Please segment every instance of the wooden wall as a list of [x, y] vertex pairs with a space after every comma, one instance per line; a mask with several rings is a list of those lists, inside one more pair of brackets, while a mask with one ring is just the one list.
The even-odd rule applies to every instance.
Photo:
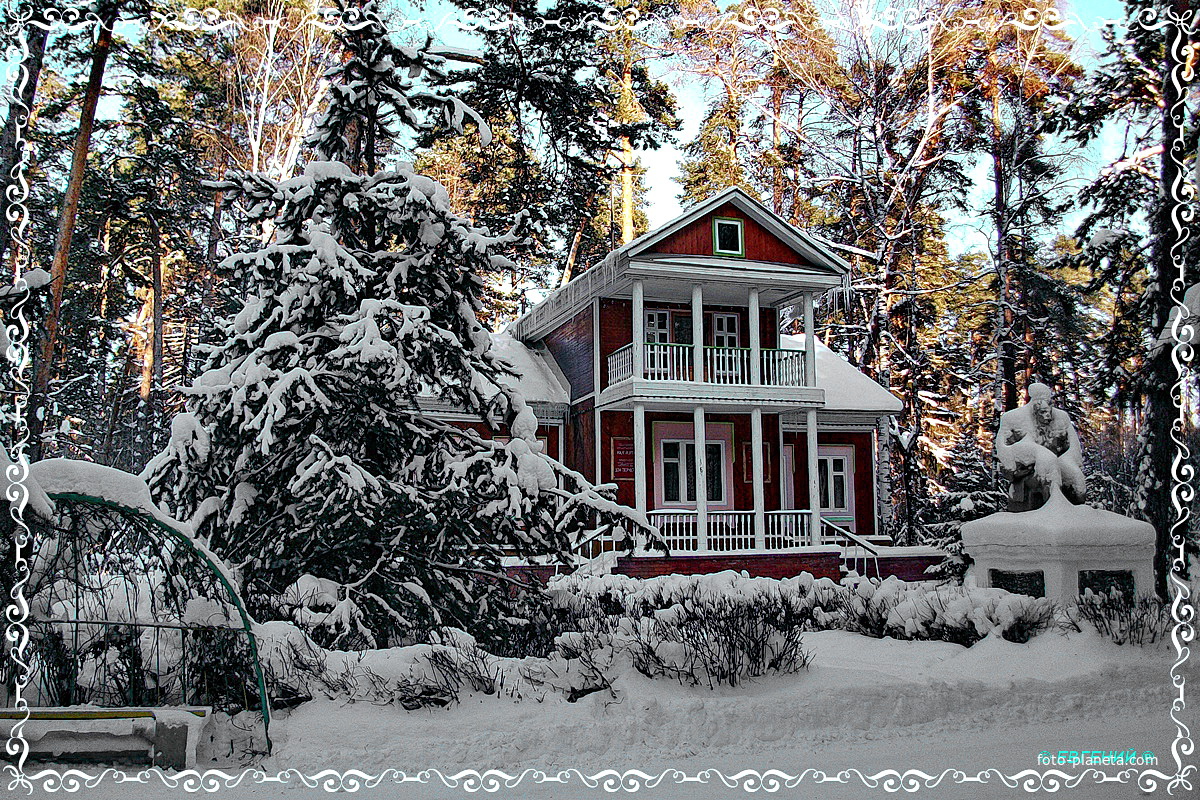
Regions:
[[[745, 259], [779, 263], [802, 265], [808, 263], [776, 237], [733, 205], [728, 203], [686, 226], [657, 244], [651, 252], [685, 255], [713, 255], [712, 217], [729, 217], [743, 220], [743, 231], [745, 247]], [[733, 261], [741, 261], [738, 257], [722, 256]]]
[[544, 342], [548, 350], [569, 382], [570, 394], [572, 401], [585, 396], [593, 391], [593, 310], [590, 306], [545, 337]]
[[[852, 445], [854, 449], [854, 490], [856, 533], [862, 537], [876, 534], [874, 484], [874, 453], [871, 432], [854, 432], [832, 431], [818, 433], [818, 445]], [[784, 445], [793, 445], [795, 508], [804, 509], [809, 507], [807, 456], [807, 436], [801, 432], [784, 432]]]

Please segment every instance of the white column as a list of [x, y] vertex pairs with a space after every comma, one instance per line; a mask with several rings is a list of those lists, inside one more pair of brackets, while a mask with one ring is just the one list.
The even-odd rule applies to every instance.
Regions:
[[634, 405], [633, 413], [634, 417], [633, 433], [635, 485], [635, 509], [644, 514], [647, 510], [647, 486], [646, 441], [645, 406], [639, 403]]
[[812, 293], [806, 293], [803, 298], [805, 343], [805, 385], [812, 387], [817, 386], [816, 375], [816, 344], [814, 317], [814, 303]]
[[706, 431], [705, 410], [703, 406], [695, 406], [694, 411], [694, 444], [696, 453], [695, 464], [696, 504], [697, 547], [700, 552], [708, 550], [707, 535], [707, 486]]
[[761, 372], [761, 321], [759, 288], [750, 288], [749, 294], [750, 359], [750, 376], [752, 385], [761, 385], [762, 381]]
[[642, 280], [634, 280], [632, 288], [632, 361], [633, 379], [640, 379], [644, 378], [644, 369], [645, 335], [644, 286]]
[[692, 292], [692, 301], [693, 367], [693, 381], [704, 381], [703, 342], [704, 321], [703, 310], [703, 289], [701, 284], [694, 284]]
[[819, 544], [820, 525], [818, 459], [818, 447], [817, 414], [816, 409], [810, 408], [806, 413], [807, 465], [811, 540], [811, 544]]
[[762, 411], [760, 407], [753, 407], [751, 414], [751, 420], [753, 475], [753, 500], [755, 548], [760, 551], [765, 548], [765, 499], [764, 478], [766, 466], [764, 456]]

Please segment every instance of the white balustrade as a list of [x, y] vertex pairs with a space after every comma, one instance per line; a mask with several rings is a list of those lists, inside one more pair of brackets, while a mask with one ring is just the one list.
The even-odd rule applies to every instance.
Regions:
[[608, 356], [608, 379], [610, 384], [625, 380], [632, 376], [633, 368], [633, 350], [632, 345], [625, 345]]
[[707, 511], [708, 549], [713, 552], [750, 551], [755, 550], [754, 531], [754, 511]]
[[762, 381], [764, 385], [781, 386], [804, 386], [805, 370], [804, 352], [797, 350], [766, 349], [761, 352], [762, 362]]
[[[765, 511], [766, 527], [765, 546], [760, 550], [755, 546], [754, 511], [709, 511], [707, 513], [707, 547], [704, 553], [759, 552], [784, 551], [809, 545], [806, 519], [808, 512], [801, 510]], [[658, 528], [671, 553], [683, 555], [699, 553], [696, 513], [692, 510], [649, 511], [649, 521]]]
[[668, 512], [653, 511], [648, 514], [649, 522], [658, 528], [662, 539], [672, 554], [696, 552], [698, 548], [698, 543], [695, 511]]
[[705, 347], [705, 376], [707, 382], [717, 384], [750, 384], [750, 350], [746, 348], [718, 347]]
[[645, 343], [645, 369], [647, 378], [652, 380], [691, 381], [692, 347], [687, 345], [664, 343]]
[[784, 550], [810, 544], [808, 533], [807, 511], [800, 510], [765, 511], [765, 536], [764, 549], [769, 550]]
[[[666, 343], [644, 343], [644, 378], [650, 380], [693, 381], [693, 348], [689, 345]], [[751, 380], [751, 350], [744, 348], [720, 347], [704, 347], [704, 380], [708, 383], [727, 385], [749, 385]], [[803, 351], [767, 349], [760, 352], [762, 385], [775, 386], [805, 386], [805, 355]], [[609, 384], [625, 380], [633, 376], [633, 356], [632, 345], [625, 345], [609, 355], [607, 361]]]

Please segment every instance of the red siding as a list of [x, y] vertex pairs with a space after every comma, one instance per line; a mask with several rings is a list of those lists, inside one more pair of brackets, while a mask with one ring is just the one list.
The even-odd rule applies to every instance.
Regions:
[[[875, 535], [874, 458], [871, 432], [819, 432], [818, 443], [822, 445], [852, 445], [854, 449], [855, 520], [857, 533], [861, 536]], [[809, 508], [807, 458], [807, 436], [803, 433], [785, 433], [784, 443], [793, 445], [793, 462], [795, 469], [794, 487], [796, 508], [803, 509]]]
[[590, 399], [574, 405], [569, 409], [566, 430], [565, 460], [564, 464], [569, 468], [579, 472], [594, 483], [604, 483], [596, 473], [595, 452], [595, 422], [594, 401]]
[[585, 396], [593, 391], [593, 320], [592, 308], [588, 307], [545, 337], [544, 343], [570, 384], [570, 392], [572, 400]]
[[637, 578], [646, 578], [672, 574], [688, 575], [713, 573], [725, 570], [746, 571], [751, 577], [788, 578], [807, 572], [818, 578], [841, 579], [840, 554], [836, 552], [798, 553], [696, 556], [618, 558], [615, 572]]
[[[746, 459], [751, 441], [751, 423], [749, 414], [724, 414], [708, 413], [705, 418], [708, 424], [733, 424], [733, 476], [732, 489], [735, 510], [751, 510], [753, 506], [753, 479], [747, 480]], [[780, 509], [778, 434], [779, 416], [775, 414], [763, 414], [763, 437], [767, 459], [764, 488], [766, 510]], [[607, 411], [602, 413], [601, 443], [602, 483], [611, 481], [612, 441], [614, 437], [633, 437], [633, 413], [624, 411]], [[646, 448], [648, 510], [655, 509], [654, 473], [657, 454], [653, 445], [654, 423], [681, 423], [691, 426], [693, 415], [685, 413], [651, 413], [646, 414], [647, 443]], [[618, 480], [618, 501], [630, 506], [635, 505], [635, 483], [630, 479]]]
[[632, 304], [630, 300], [603, 298], [600, 302], [600, 380], [602, 389], [607, 388], [607, 360], [609, 355], [632, 341]]
[[[725, 205], [690, 224], [657, 244], [652, 252], [689, 255], [713, 255], [712, 220], [713, 216], [735, 218], [743, 220], [746, 260], [754, 260], [790, 264], [804, 264], [808, 263], [775, 236], [730, 203]], [[742, 260], [731, 256], [731, 260]]]

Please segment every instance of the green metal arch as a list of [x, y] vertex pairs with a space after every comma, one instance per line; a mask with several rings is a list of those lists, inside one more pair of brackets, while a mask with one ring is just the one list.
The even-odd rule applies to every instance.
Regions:
[[69, 492], [47, 493], [52, 501], [64, 500], [104, 507], [148, 524], [151, 530], [163, 531], [169, 538], [181, 543], [208, 566], [226, 590], [242, 621], [242, 627], [247, 636], [254, 667], [263, 717], [265, 735], [268, 754], [273, 749], [270, 734], [270, 702], [256, 640], [252, 627], [251, 619], [237, 590], [226, 578], [224, 571], [218, 567], [205, 551], [197, 547], [188, 535], [140, 509], [134, 508], [100, 497]]

